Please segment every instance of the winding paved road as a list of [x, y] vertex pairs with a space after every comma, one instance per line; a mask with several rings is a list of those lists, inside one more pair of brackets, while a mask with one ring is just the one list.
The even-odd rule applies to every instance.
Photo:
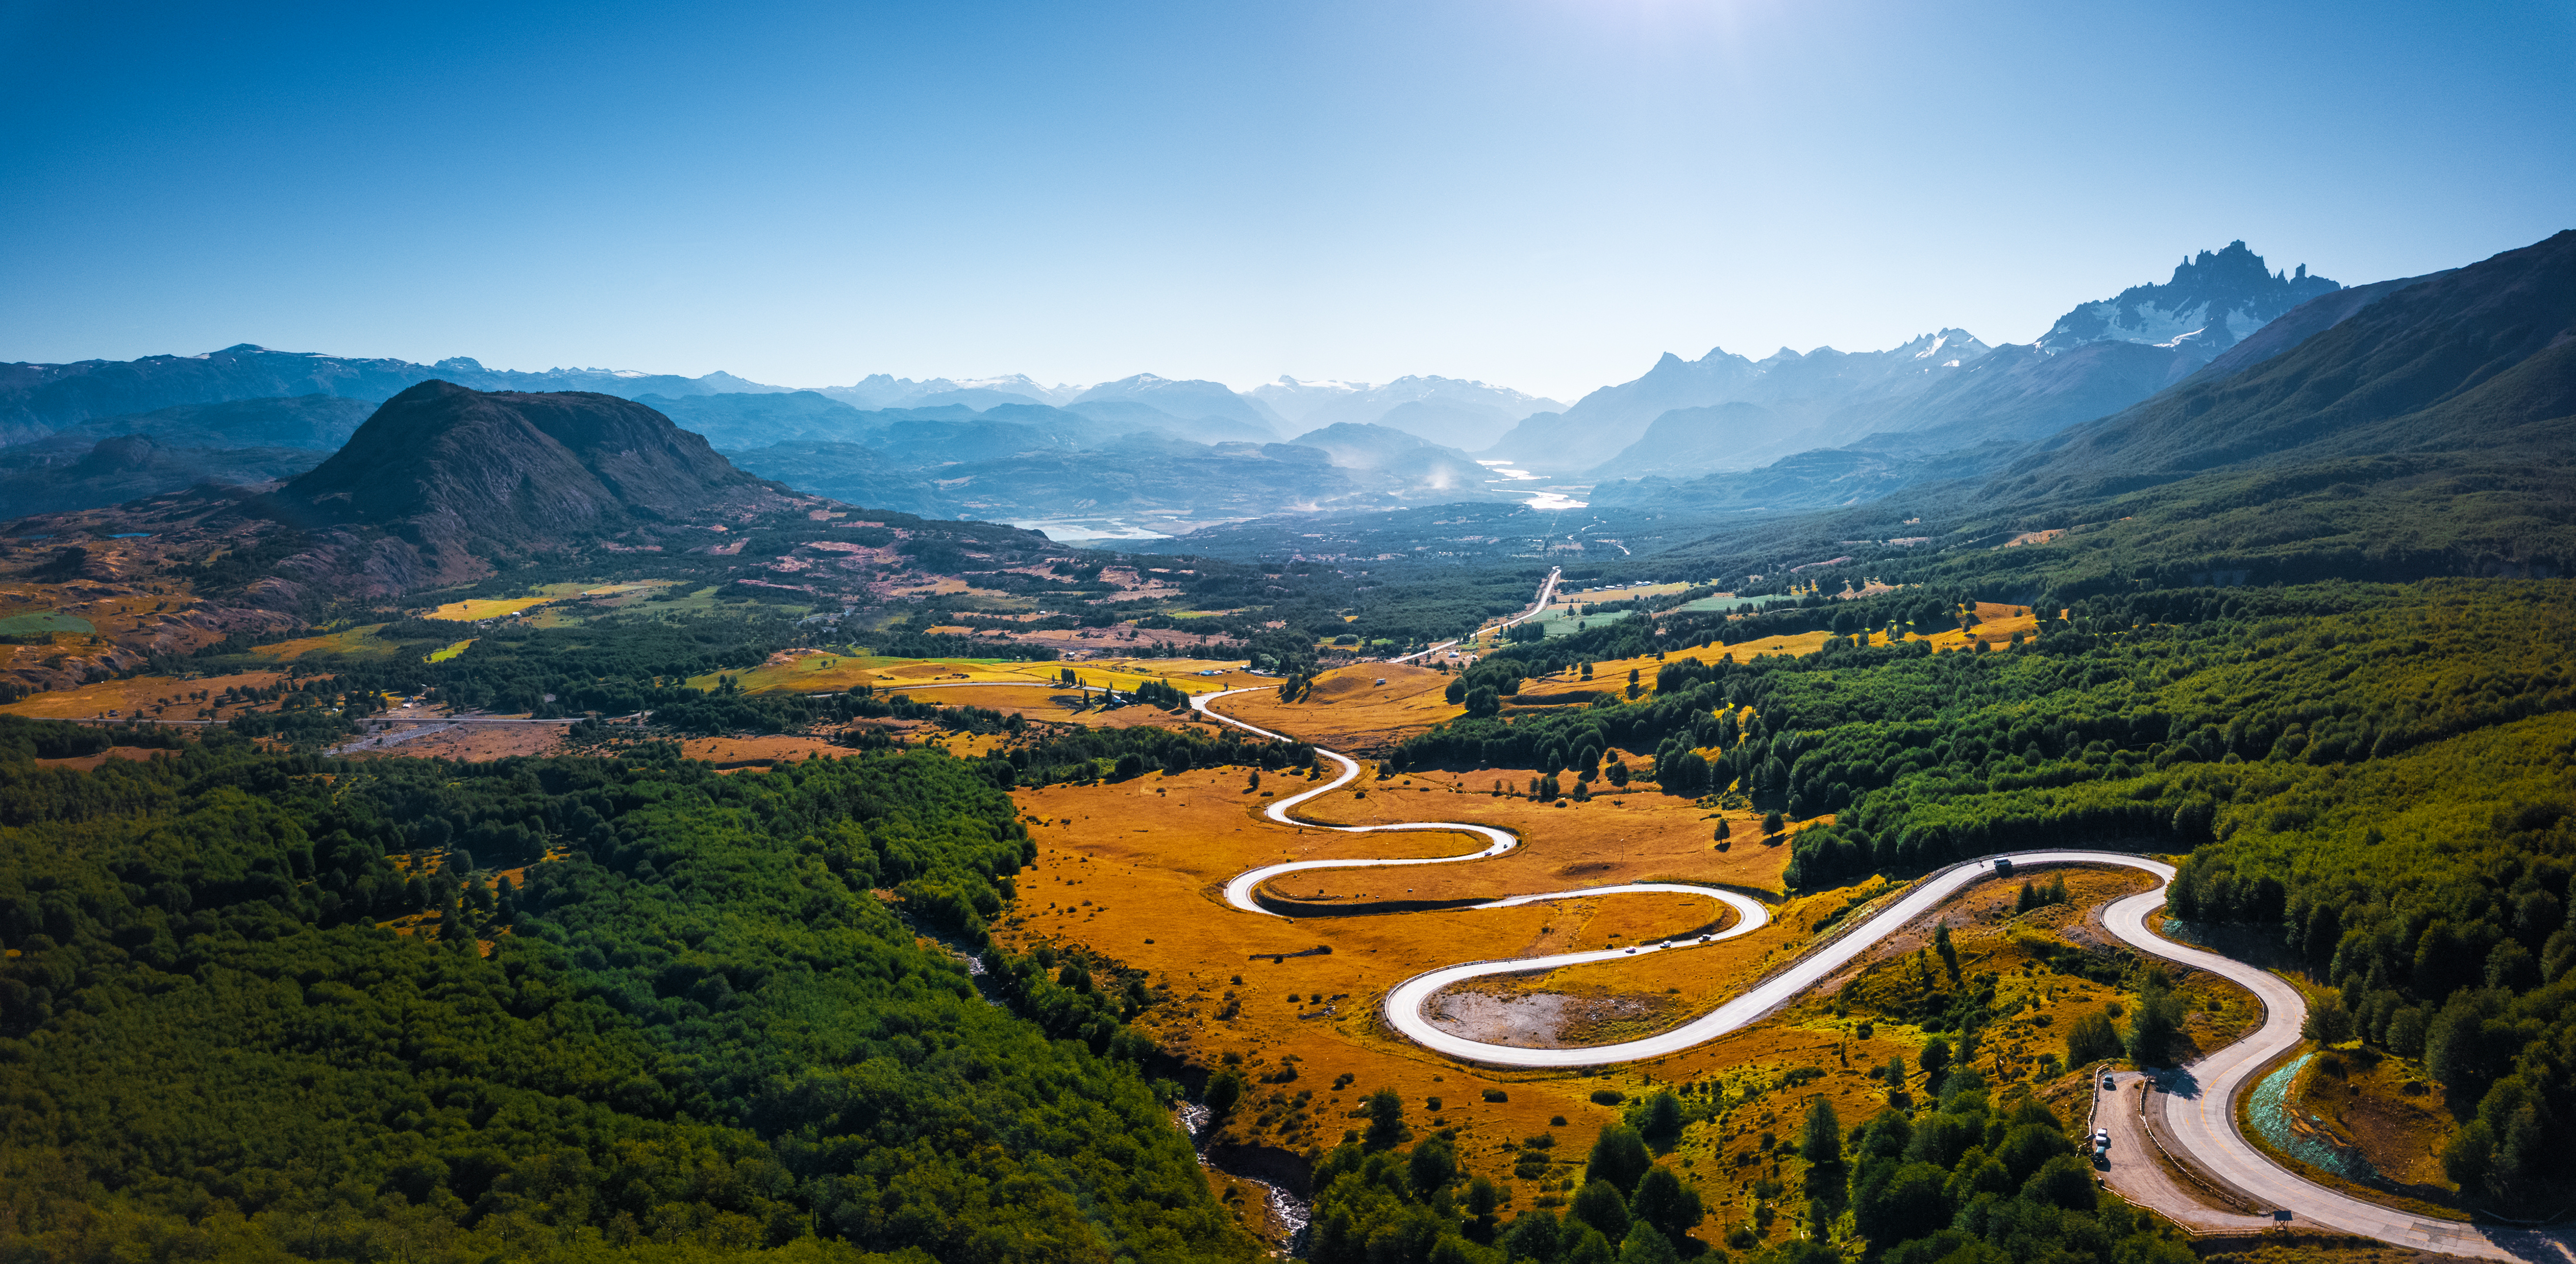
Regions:
[[[1496, 625], [1497, 629], [1506, 628], [1543, 613], [1549, 605], [1553, 595], [1561, 580], [1561, 568], [1553, 568], [1543, 581], [1532, 605], [1520, 613], [1505, 619]], [[1400, 663], [1426, 657], [1457, 645], [1468, 638], [1462, 637], [1439, 643], [1414, 653], [1395, 657], [1386, 661]]]
[[[1470, 1062], [1522, 1068], [1582, 1067], [1653, 1058], [1696, 1046], [1748, 1025], [1830, 976], [1887, 937], [1978, 881], [1995, 875], [1997, 859], [2010, 859], [2015, 871], [2053, 865], [2098, 865], [2138, 869], [2159, 879], [2156, 889], [2116, 901], [2103, 912], [2110, 933], [2138, 950], [2227, 978], [2251, 991], [2265, 1005], [2265, 1022], [2253, 1033], [2184, 1068], [2160, 1075], [2168, 1128], [2187, 1161], [2257, 1204], [2277, 1208], [2269, 1218], [2223, 1213], [2197, 1205], [2172, 1180], [2115, 1180], [2122, 1190], [2185, 1223], [2223, 1232], [2283, 1225], [2365, 1236], [2410, 1249], [2472, 1258], [2576, 1264], [2567, 1227], [2526, 1230], [2427, 1219], [2347, 1195], [2298, 1176], [2257, 1150], [2236, 1129], [2232, 1103], [2253, 1077], [2300, 1043], [2305, 1001], [2290, 983], [2254, 966], [2162, 938], [2148, 931], [2144, 918], [2163, 903], [2174, 869], [2160, 862], [2124, 853], [2068, 849], [2021, 852], [1959, 864], [1920, 881], [1898, 901], [1702, 1017], [1656, 1036], [1590, 1048], [1542, 1049], [1479, 1042], [1444, 1032], [1423, 1017], [1427, 1000], [1441, 988], [1486, 975], [1535, 972], [1653, 952], [1684, 950], [1751, 932], [1769, 921], [1761, 903], [1734, 891], [1667, 883], [1626, 884], [1515, 896], [1457, 910], [1463, 912], [1551, 900], [1635, 892], [1705, 895], [1741, 914], [1725, 932], [1621, 949], [1446, 965], [1406, 979], [1389, 990], [1382, 1010], [1390, 1025], [1424, 1047]], [[1351, 833], [1416, 830], [1463, 831], [1489, 840], [1484, 851], [1452, 857], [1302, 861], [1260, 867], [1234, 877], [1223, 890], [1226, 903], [1240, 911], [1276, 917], [1253, 897], [1256, 886], [1304, 870], [1462, 863], [1500, 855], [1520, 845], [1517, 836], [1491, 826], [1453, 821], [1342, 827], [1294, 818], [1292, 808], [1356, 780], [1361, 765], [1347, 755], [1316, 747], [1340, 772], [1328, 782], [1270, 804], [1263, 815], [1281, 824]], [[1191, 706], [1212, 719], [1268, 738], [1291, 739], [1215, 712], [1208, 704], [1249, 689], [1195, 695]], [[2146, 1161], [2133, 1153], [2117, 1153], [2114, 1164]]]

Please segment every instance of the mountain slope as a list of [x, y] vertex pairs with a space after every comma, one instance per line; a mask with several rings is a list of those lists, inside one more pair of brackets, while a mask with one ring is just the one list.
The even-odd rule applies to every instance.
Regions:
[[2516, 427], [2561, 419], [2576, 406], [2576, 229], [2391, 293], [2293, 348], [2233, 375], [2193, 380], [2119, 414], [2063, 433], [2001, 475], [1993, 491], [2023, 497], [2082, 494], [2089, 489], [2136, 486], [2331, 442], [2337, 456], [2432, 446], [2479, 446], [2495, 440], [2494, 426]]
[[2008, 344], [1926, 388], [1921, 395], [1877, 417], [1874, 430], [1862, 442], [1900, 445], [1930, 452], [1991, 441], [2026, 442], [2116, 412], [2170, 385], [2183, 365], [2173, 349], [2105, 339], [2053, 354], [2029, 345]]

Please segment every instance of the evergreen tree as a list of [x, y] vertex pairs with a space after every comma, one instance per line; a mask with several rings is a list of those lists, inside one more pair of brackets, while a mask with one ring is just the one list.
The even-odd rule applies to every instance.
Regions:
[[2162, 968], [2150, 966], [2140, 987], [2139, 1000], [2128, 1043], [2131, 1060], [2141, 1067], [2163, 1065], [2174, 1039], [2179, 1033], [2183, 1010], [2181, 999], [2172, 992], [2169, 979]]
[[1652, 1155], [1638, 1129], [1613, 1123], [1602, 1128], [1588, 1157], [1585, 1179], [1608, 1182], [1623, 1199], [1653, 1163]]

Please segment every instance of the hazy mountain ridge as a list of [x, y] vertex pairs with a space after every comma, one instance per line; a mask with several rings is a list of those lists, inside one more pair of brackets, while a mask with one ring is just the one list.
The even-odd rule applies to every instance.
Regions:
[[631, 398], [646, 393], [674, 395], [784, 391], [718, 371], [698, 378], [601, 369], [551, 369], [541, 372], [489, 370], [470, 358], [454, 357], [429, 366], [397, 359], [276, 351], [246, 343], [194, 356], [152, 356], [130, 361], [89, 360], [68, 364], [0, 363], [0, 443], [24, 443], [60, 429], [97, 418], [142, 413], [179, 406], [239, 400], [323, 395], [378, 402], [424, 381], [440, 379], [481, 390], [553, 391], [585, 390]]
[[1540, 411], [1561, 411], [1565, 404], [1486, 383], [1435, 376], [1406, 376], [1387, 383], [1303, 382], [1284, 376], [1249, 393], [1296, 424], [1316, 429], [1342, 422], [1379, 425], [1400, 429], [1432, 443], [1468, 451], [1483, 450], [1522, 419]]
[[1059, 405], [1071, 402], [1086, 388], [1067, 384], [1046, 386], [1023, 374], [970, 379], [937, 378], [916, 380], [877, 373], [845, 387], [815, 387], [815, 392], [864, 410], [958, 403], [981, 407], [999, 403], [1020, 402]]
[[[1759, 516], [1737, 544], [1709, 535], [1694, 547], [1741, 554], [1747, 547], [1824, 556], [1841, 537], [1872, 532], [1937, 540], [1946, 532], [2014, 531], [2136, 519], [2160, 554], [2205, 556], [2204, 571], [2250, 572], [2259, 562], [2307, 575], [2555, 574], [2576, 563], [2576, 525], [2563, 491], [2576, 471], [2576, 230], [2455, 270], [2328, 293], [2279, 318], [2279, 335], [2245, 339], [2242, 351], [2120, 412], [2026, 443], [1983, 442], [1931, 453], [1882, 436], [1846, 448], [1805, 452], [1754, 471], [1604, 484], [1591, 497], [1600, 511]], [[2103, 342], [2065, 353], [2060, 360], [2124, 344]], [[1935, 524], [1895, 530], [1888, 523], [1911, 516]]]
[[[1591, 463], [1596, 477], [1616, 473], [1697, 473], [1709, 468], [1673, 465], [1662, 447], [1640, 444], [1657, 419], [1672, 411], [1739, 402], [1758, 404], [1778, 419], [1778, 433], [1752, 438], [1730, 459], [1731, 468], [1751, 468], [1796, 451], [1841, 442], [1868, 432], [1876, 416], [1985, 357], [1993, 349], [1962, 329], [1942, 329], [1881, 352], [1845, 353], [1826, 346], [1804, 355], [1784, 347], [1759, 362], [1715, 348], [1696, 362], [1668, 354], [1646, 375], [1630, 383], [1593, 392], [1562, 415], [1536, 414], [1489, 450], [1535, 469], [1568, 472], [1608, 448], [1614, 455]], [[1665, 442], [1683, 437], [1668, 427]], [[1692, 451], [1708, 451], [1705, 444], [1691, 443]]]
[[290, 399], [247, 400], [177, 407], [80, 423], [33, 442], [0, 449], [0, 504], [19, 514], [61, 512], [96, 507], [179, 490], [199, 483], [254, 484], [293, 477], [317, 466], [339, 448], [374, 408], [363, 401], [316, 395]]
[[[1615, 444], [1615, 455], [1590, 464], [1591, 478], [1681, 477], [1759, 467], [1796, 451], [1854, 443], [1910, 443], [1928, 452], [1995, 441], [2025, 441], [2117, 411], [2173, 384], [2299, 304], [2342, 288], [2326, 278], [2271, 271], [2239, 240], [2225, 249], [2185, 259], [2168, 282], [2131, 287], [2113, 298], [2077, 305], [2033, 345], [1989, 347], [1963, 330], [1944, 329], [1883, 352], [1844, 353], [1825, 347], [1802, 356], [1786, 348], [1758, 362], [1715, 349], [1696, 362], [1668, 354], [1643, 377], [1591, 393], [1560, 417], [1533, 416], [1490, 450], [1534, 468], [1569, 474], [1584, 466], [1581, 456]], [[1737, 423], [1719, 435], [1696, 435], [1691, 427], [1716, 415], [1688, 412], [1736, 402], [1758, 404], [1773, 415], [1775, 430], [1754, 435]]]

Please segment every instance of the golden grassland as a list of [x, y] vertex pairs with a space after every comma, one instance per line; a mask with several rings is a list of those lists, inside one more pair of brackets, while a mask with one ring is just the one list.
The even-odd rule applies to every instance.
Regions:
[[[1587, 701], [1595, 695], [1623, 696], [1630, 670], [1638, 671], [1641, 695], [1652, 690], [1656, 670], [1668, 663], [1686, 660], [1716, 662], [1731, 656], [1738, 663], [1765, 655], [1802, 656], [1819, 652], [1832, 634], [1820, 631], [1772, 637], [1733, 645], [1714, 645], [1669, 652], [1660, 660], [1652, 655], [1596, 662], [1592, 679], [1581, 679], [1579, 671], [1527, 680], [1512, 703], [1520, 705], [1547, 700]], [[1906, 640], [1926, 642], [1937, 652], [1957, 652], [1980, 640], [1990, 649], [2004, 649], [2016, 633], [2028, 635], [2036, 630], [2037, 619], [2020, 607], [1980, 602], [1976, 608], [1980, 623], [1972, 629], [1953, 629], [1926, 636], [1910, 636]], [[1881, 647], [1891, 642], [1884, 630], [1869, 635], [1868, 644]]]
[[535, 586], [527, 596], [508, 598], [477, 598], [446, 603], [422, 613], [421, 618], [443, 621], [469, 622], [504, 617], [549, 604], [580, 598], [618, 598], [644, 593], [670, 585], [671, 581], [656, 580], [624, 583], [601, 586], [592, 581], [572, 581]]
[[[1444, 692], [1455, 676], [1410, 664], [1362, 663], [1317, 674], [1308, 693], [1297, 703], [1279, 702], [1275, 689], [1237, 695], [1217, 704], [1219, 710], [1244, 722], [1350, 753], [1374, 753], [1434, 725], [1464, 714], [1462, 707], [1446, 702]], [[1277, 685], [1276, 679], [1253, 677], [1248, 683]]]
[[[710, 672], [685, 682], [692, 688], [713, 689], [723, 676], [733, 676], [739, 689], [748, 693], [790, 691], [807, 693], [838, 692], [862, 685], [893, 692], [924, 686], [993, 685], [1026, 688], [1056, 686], [1065, 670], [1072, 669], [1081, 685], [1129, 691], [1152, 678], [1188, 693], [1203, 693], [1277, 681], [1245, 672], [1241, 660], [1101, 658], [1068, 663], [976, 658], [914, 659], [844, 654], [820, 649], [802, 648], [782, 651], [755, 668], [734, 672]], [[922, 693], [922, 701], [956, 702], [942, 694]]]
[[211, 704], [186, 700], [184, 694], [200, 691], [218, 695], [228, 688], [263, 689], [283, 679], [281, 671], [253, 671], [183, 680], [164, 676], [139, 676], [35, 694], [17, 703], [0, 706], [0, 712], [33, 718], [82, 719], [111, 715], [118, 719], [230, 719], [242, 708], [225, 706], [212, 716], [204, 715]]
[[2443, 1170], [2439, 1155], [2452, 1131], [2453, 1122], [2442, 1105], [2441, 1091], [2418, 1062], [2353, 1044], [2321, 1052], [2300, 1073], [2292, 1095], [2300, 1112], [2322, 1123], [2322, 1136], [2340, 1148], [2357, 1149], [2384, 1178], [2421, 1196], [2438, 1195], [2443, 1202], [2456, 1198], [2457, 1188]]
[[253, 647], [248, 651], [252, 656], [281, 662], [290, 661], [310, 652], [374, 656], [394, 653], [394, 647], [375, 636], [386, 624], [378, 623], [349, 628], [341, 631], [277, 642]]
[[441, 621], [469, 622], [508, 616], [546, 603], [553, 598], [541, 596], [514, 598], [479, 598], [446, 603], [423, 613], [422, 618]]
[[[1170, 997], [1138, 1021], [1168, 1052], [1206, 1069], [1237, 1064], [1252, 1083], [1221, 1141], [1314, 1153], [1340, 1141], [1360, 1096], [1386, 1086], [1405, 1098], [1413, 1125], [1456, 1128], [1465, 1165], [1504, 1184], [1517, 1206], [1560, 1195], [1596, 1129], [1618, 1114], [1591, 1096], [1602, 1088], [1633, 1095], [1663, 1084], [1723, 1082], [1754, 1099], [1691, 1131], [1666, 1162], [1699, 1186], [1711, 1209], [1707, 1238], [1748, 1217], [1754, 1180], [1779, 1175], [1771, 1140], [1791, 1132], [1813, 1096], [1831, 1101], [1847, 1124], [1876, 1112], [1891, 1089], [1878, 1071], [1894, 1056], [1910, 1067], [1927, 1039], [1925, 988], [1953, 989], [1992, 975], [1997, 1016], [1978, 1059], [2004, 1096], [2034, 1091], [2080, 1120], [2084, 1081], [2072, 1068], [2042, 1079], [2041, 1053], [2059, 1054], [2074, 1020], [2135, 999], [2059, 966], [2115, 950], [2097, 908], [2147, 881], [2125, 869], [2067, 869], [2070, 902], [2015, 914], [2016, 884], [1982, 884], [1944, 907], [1963, 975], [1953, 982], [1931, 954], [1932, 922], [1911, 926], [1761, 1024], [1659, 1060], [1596, 1070], [1510, 1071], [1453, 1063], [1395, 1035], [1378, 1013], [1387, 989], [1423, 969], [1460, 960], [1554, 954], [1725, 926], [1729, 917], [1709, 900], [1666, 894], [1601, 896], [1506, 909], [1445, 908], [1290, 919], [1245, 913], [1222, 904], [1223, 883], [1244, 869], [1285, 860], [1463, 855], [1483, 849], [1481, 837], [1441, 829], [1354, 835], [1263, 820], [1265, 804], [1309, 785], [1295, 775], [1268, 774], [1254, 792], [1244, 770], [1225, 769], [1014, 792], [1041, 847], [995, 933], [1016, 950], [1047, 942], [1081, 946], [1145, 972]], [[1531, 769], [1377, 776], [1372, 769], [1351, 786], [1300, 807], [1300, 816], [1340, 825], [1446, 820], [1500, 826], [1523, 841], [1505, 856], [1453, 865], [1308, 871], [1270, 883], [1262, 893], [1287, 907], [1454, 902], [1647, 880], [1718, 884], [1770, 894], [1772, 923], [1721, 944], [1527, 975], [1493, 977], [1442, 993], [1435, 1007], [1480, 996], [1501, 1006], [1561, 998], [1552, 1022], [1459, 1029], [1523, 1043], [1595, 1043], [1651, 1034], [1709, 1011], [1902, 888], [1885, 882], [1782, 898], [1786, 835], [1765, 841], [1754, 816], [1640, 790], [1552, 804], [1494, 791], [1527, 785]], [[1434, 721], [1403, 714], [1447, 683], [1438, 672], [1363, 664], [1318, 681], [1344, 685], [1315, 701], [1282, 705], [1271, 692], [1239, 694], [1218, 709], [1301, 738], [1368, 734], [1397, 739]], [[2260, 1021], [2253, 998], [2214, 976], [2180, 971], [2189, 1043], [2211, 1049]], [[1553, 1134], [1560, 1162], [1527, 1180], [1514, 1174], [1527, 1138]], [[1731, 827], [1726, 851], [1711, 838], [1721, 818]], [[1399, 690], [1394, 672], [1419, 672]]]
[[[1762, 1025], [1660, 1060], [1591, 1072], [1502, 1071], [1452, 1063], [1392, 1034], [1377, 1013], [1386, 989], [1426, 967], [1474, 958], [1553, 953], [1679, 933], [1721, 920], [1710, 901], [1667, 895], [1610, 896], [1516, 908], [1289, 919], [1244, 913], [1221, 904], [1222, 883], [1244, 869], [1281, 860], [1456, 855], [1482, 849], [1479, 837], [1440, 830], [1353, 835], [1267, 822], [1242, 770], [1211, 770], [1104, 785], [1015, 791], [1041, 849], [995, 933], [1017, 950], [1045, 941], [1081, 945], [1144, 971], [1173, 998], [1139, 1020], [1167, 1051], [1211, 1070], [1233, 1056], [1255, 1082], [1294, 1067], [1293, 1082], [1253, 1084], [1228, 1139], [1306, 1152], [1337, 1143], [1361, 1094], [1386, 1086], [1404, 1095], [1415, 1124], [1460, 1128], [1460, 1152], [1470, 1168], [1518, 1187], [1522, 1205], [1567, 1172], [1520, 1182], [1504, 1143], [1553, 1132], [1571, 1163], [1616, 1110], [1590, 1100], [1602, 1087], [1633, 1094], [1657, 1084], [1721, 1079], [1742, 1087], [1775, 1086], [1792, 1067], [1817, 1069], [1793, 1099], [1764, 1097], [1693, 1133], [1669, 1160], [1711, 1200], [1711, 1234], [1742, 1216], [1730, 1211], [1768, 1166], [1759, 1134], [1790, 1132], [1810, 1093], [1830, 1099], [1848, 1123], [1875, 1113], [1887, 1090], [1870, 1072], [1896, 1055], [1912, 1061], [1925, 1035], [1900, 1021], [1836, 1007], [1840, 983], [1908, 970], [1929, 926], [1896, 940]], [[1788, 848], [1762, 845], [1740, 812], [1728, 852], [1713, 849], [1711, 815], [1688, 801], [1641, 793], [1558, 807], [1489, 793], [1495, 773], [1378, 778], [1309, 806], [1315, 818], [1354, 823], [1440, 819], [1495, 824], [1520, 833], [1524, 845], [1502, 857], [1450, 866], [1305, 872], [1283, 881], [1289, 894], [1425, 900], [1479, 898], [1655, 878], [1776, 890]], [[1582, 1042], [1638, 1035], [1696, 1016], [1797, 956], [1825, 916], [1892, 889], [1883, 885], [1812, 894], [1776, 905], [1772, 925], [1720, 945], [1485, 983], [1488, 994], [1627, 998], [1641, 1017], [1625, 1030], [1599, 1024], [1565, 1033]], [[2071, 1018], [2115, 1000], [2114, 990], [2036, 968], [2039, 941], [2083, 940], [2085, 913], [2074, 907], [2011, 918], [2012, 890], [1989, 885], [1948, 908], [1967, 971], [2005, 974], [1998, 1003], [2014, 1010], [1991, 1031], [1986, 1059], [2009, 1086], [2026, 1085], [2042, 1049], [2059, 1049]], [[2136, 884], [2113, 870], [2072, 872], [2077, 901], [2097, 901]], [[1261, 790], [1293, 794], [1304, 782], [1272, 774]], [[1330, 953], [1270, 959], [1322, 946]]]

